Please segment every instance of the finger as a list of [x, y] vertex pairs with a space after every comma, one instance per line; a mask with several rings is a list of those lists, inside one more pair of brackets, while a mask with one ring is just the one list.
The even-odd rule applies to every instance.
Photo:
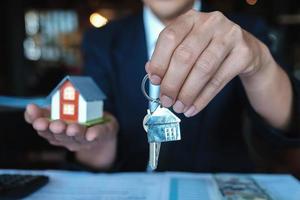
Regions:
[[26, 122], [30, 124], [32, 123], [31, 117], [30, 119], [28, 112], [27, 111], [27, 108], [24, 113], [24, 117]]
[[[51, 132], [47, 127], [47, 129], [43, 128], [39, 128], [41, 129], [37, 131], [38, 135], [43, 138], [47, 140], [48, 140], [49, 143], [52, 144], [58, 145], [59, 143], [59, 141], [57, 141]], [[42, 126], [40, 125], [35, 125], [38, 126]]]
[[51, 141], [55, 140], [54, 136], [53, 135], [49, 130], [50, 129], [44, 129], [46, 130], [41, 130], [37, 131], [38, 135], [48, 140], [48, 141], [52, 140]]
[[71, 143], [67, 145], [65, 145], [65, 149], [66, 147], [69, 151], [73, 152], [76, 152], [80, 150], [81, 148], [82, 150], [82, 146], [78, 145], [78, 144], [74, 142], [72, 143]]
[[71, 136], [75, 136], [86, 132], [86, 127], [82, 125], [75, 123], [71, 123], [73, 124], [69, 124], [67, 127], [66, 131], [66, 135]]
[[44, 131], [48, 130], [49, 126], [49, 122], [50, 123], [48, 118], [38, 118], [32, 122], [32, 124], [33, 128], [37, 131]]
[[32, 125], [33, 125], [33, 128], [37, 131], [38, 135], [42, 137], [52, 143], [53, 142], [56, 140], [53, 135], [49, 130], [49, 126], [50, 122], [49, 122], [48, 118], [39, 118], [35, 120]]
[[150, 80], [153, 84], [160, 84], [162, 78], [167, 70], [171, 57], [175, 49], [182, 41], [191, 30], [193, 26], [194, 20], [195, 15], [196, 11], [190, 11], [176, 19], [175, 22], [166, 27], [160, 34], [159, 36], [148, 68]]
[[66, 133], [66, 131], [68, 126], [65, 122], [58, 120], [53, 125], [52, 130], [56, 129], [56, 132], [53, 132], [53, 135], [56, 140], [60, 142], [65, 146], [72, 145], [76, 145], [79, 143], [73, 138], [75, 137], [69, 136]]
[[224, 60], [233, 49], [233, 38], [230, 36], [224, 37], [219, 39], [215, 39], [211, 41], [209, 45], [200, 56], [196, 62], [180, 90], [177, 100], [173, 107], [175, 112], [181, 113], [185, 111], [190, 107], [197, 97], [205, 85], [211, 78], [216, 72]]
[[241, 67], [242, 63], [238, 61], [239, 59], [236, 55], [232, 54], [230, 54], [213, 77], [212, 77], [204, 87], [204, 88], [200, 93], [191, 107], [184, 113], [186, 117], [191, 117], [195, 115], [201, 111], [204, 107], [206, 107], [209, 102], [219, 93], [221, 89], [223, 89], [225, 85], [237, 75], [239, 74]]
[[47, 140], [50, 144], [58, 146], [59, 145], [61, 145], [59, 141], [56, 140], [52, 133], [48, 130], [44, 131], [39, 131], [37, 132], [39, 136]]
[[50, 115], [50, 113], [48, 109], [44, 109], [37, 106], [33, 104], [29, 104], [26, 108], [25, 115], [25, 120], [29, 123], [31, 123], [36, 119], [40, 117], [49, 117]]
[[65, 133], [67, 126], [67, 125], [64, 121], [60, 120], [56, 120], [52, 122], [51, 122], [49, 126], [50, 131], [52, 132], [55, 139], [63, 143], [67, 143], [71, 142], [71, 138], [68, 137]]
[[69, 124], [67, 128], [66, 133], [73, 141], [74, 142], [78, 144], [86, 144], [87, 142], [85, 138], [85, 136], [87, 128], [85, 126], [78, 124]]
[[108, 131], [108, 130], [105, 125], [97, 125], [92, 127], [91, 127], [87, 129], [86, 135], [85, 137], [87, 141], [91, 142], [96, 140], [97, 139], [101, 140], [105, 139], [105, 135]]
[[61, 120], [55, 120], [51, 122], [49, 126], [50, 131], [55, 134], [61, 134], [65, 132], [67, 126], [65, 122]]
[[56, 146], [62, 146], [64, 145], [60, 142], [56, 140], [48, 140], [49, 144]]
[[[171, 61], [166, 73], [163, 78], [160, 89], [161, 89], [161, 97], [160, 97], [163, 107], [170, 107], [174, 102], [185, 80], [199, 56], [208, 45], [213, 38], [214, 32], [215, 27], [210, 24], [205, 23], [201, 24], [197, 23], [189, 34], [175, 50], [172, 56]], [[182, 106], [178, 106], [182, 102], [177, 102], [176, 108]]]

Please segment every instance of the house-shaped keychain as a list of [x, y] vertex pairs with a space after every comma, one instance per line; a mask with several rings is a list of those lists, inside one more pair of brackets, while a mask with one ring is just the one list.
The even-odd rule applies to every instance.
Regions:
[[148, 137], [148, 142], [159, 142], [176, 141], [181, 139], [180, 128], [179, 124], [181, 120], [167, 108], [161, 107], [160, 106], [151, 114], [149, 114], [145, 117], [144, 122], [144, 128], [146, 129]]
[[90, 77], [80, 76], [66, 76], [49, 95], [49, 98], [51, 98], [51, 120], [55, 120], [59, 119], [68, 122], [73, 122], [83, 124], [89, 126], [100, 123], [104, 121], [103, 116], [103, 101], [106, 97], [105, 95], [92, 79]]

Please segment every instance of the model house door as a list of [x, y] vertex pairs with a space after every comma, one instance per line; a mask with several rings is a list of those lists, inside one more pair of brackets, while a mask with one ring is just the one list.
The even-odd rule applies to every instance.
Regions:
[[60, 119], [68, 121], [77, 121], [78, 119], [78, 93], [75, 89], [71, 82], [67, 81], [62, 85], [62, 86], [60, 89]]

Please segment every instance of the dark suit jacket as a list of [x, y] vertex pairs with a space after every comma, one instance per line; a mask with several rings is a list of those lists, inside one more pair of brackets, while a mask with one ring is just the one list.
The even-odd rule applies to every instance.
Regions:
[[[105, 103], [105, 109], [113, 113], [118, 119], [120, 126], [117, 160], [115, 164], [116, 170], [146, 170], [148, 158], [148, 146], [146, 134], [142, 126], [142, 121], [145, 115], [148, 104], [140, 89], [142, 79], [146, 73], [144, 67], [147, 60], [147, 53], [145, 36], [142, 13], [135, 16], [131, 16], [121, 20], [113, 22], [100, 29], [92, 29], [87, 31], [83, 39], [84, 72], [96, 81], [109, 98]], [[267, 125], [250, 107], [239, 78], [235, 78], [214, 98], [206, 108], [193, 118], [186, 118], [182, 115], [178, 115], [182, 120], [181, 124], [182, 140], [178, 142], [164, 143], [162, 146], [158, 170], [169, 170], [213, 172], [220, 171], [235, 171], [250, 172], [256, 169], [250, 155], [242, 132], [244, 111], [247, 110], [254, 125], [254, 134], [258, 136], [276, 149], [299, 145], [299, 140], [284, 137], [282, 132]], [[252, 18], [249, 20], [243, 17], [231, 16], [233, 20], [266, 42], [265, 27]]]

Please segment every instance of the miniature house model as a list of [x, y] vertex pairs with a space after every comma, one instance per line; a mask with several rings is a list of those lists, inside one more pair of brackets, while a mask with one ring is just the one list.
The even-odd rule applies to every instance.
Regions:
[[102, 118], [103, 114], [103, 101], [106, 97], [104, 93], [100, 90], [96, 84], [90, 77], [78, 76], [66, 76], [50, 94], [49, 96], [51, 99], [51, 119], [54, 120], [60, 119], [69, 122], [74, 122], [83, 124], [87, 124], [98, 120]]
[[179, 124], [181, 120], [174, 114], [169, 110], [165, 108], [161, 107], [158, 107], [154, 112], [145, 119], [145, 123], [148, 135], [148, 142], [160, 142], [173, 141], [180, 140], [181, 138], [180, 132], [180, 128]]

